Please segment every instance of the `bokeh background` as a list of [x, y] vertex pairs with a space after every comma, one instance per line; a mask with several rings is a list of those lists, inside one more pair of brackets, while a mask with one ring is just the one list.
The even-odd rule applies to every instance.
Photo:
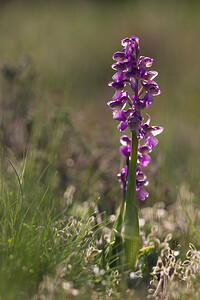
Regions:
[[[31, 184], [27, 184], [27, 192], [34, 188], [43, 190], [48, 184], [60, 198], [53, 201], [60, 207], [63, 195], [69, 187], [76, 193], [76, 199], [82, 200], [100, 197], [99, 205], [101, 210], [113, 212], [120, 195], [119, 185], [115, 180], [122, 163], [119, 151], [119, 134], [116, 128], [118, 122], [112, 121], [112, 114], [106, 104], [112, 98], [113, 90], [107, 86], [114, 72], [111, 68], [113, 52], [121, 49], [120, 40], [126, 36], [137, 35], [140, 39], [141, 55], [153, 57], [155, 61], [152, 69], [160, 72], [157, 81], [162, 91], [161, 95], [157, 97], [149, 111], [153, 125], [163, 126], [165, 130], [159, 137], [159, 144], [152, 154], [152, 161], [148, 170], [150, 198], [143, 204], [148, 206], [161, 201], [171, 205], [177, 198], [179, 187], [185, 183], [198, 199], [200, 189], [199, 180], [200, 161], [199, 156], [199, 134], [200, 124], [199, 119], [200, 103], [199, 99], [200, 89], [199, 79], [200, 45], [200, 5], [198, 1], [84, 1], [64, 1], [1, 1], [0, 6], [0, 55], [1, 69], [0, 88], [1, 143], [5, 153], [20, 167], [20, 160], [26, 152], [33, 167], [27, 168], [26, 176], [32, 179]], [[36, 182], [42, 173], [41, 185], [32, 185], [32, 180]]]
[[[108, 236], [114, 219], [110, 215], [116, 212], [121, 200], [120, 185], [115, 178], [124, 163], [119, 150], [119, 140], [120, 134], [117, 129], [117, 122], [112, 119], [112, 113], [106, 103], [112, 99], [114, 91], [107, 85], [115, 71], [111, 69], [113, 53], [121, 49], [120, 40], [133, 35], [140, 37], [141, 54], [154, 58], [153, 70], [159, 71], [159, 75], [156, 79], [162, 92], [155, 100], [149, 109], [152, 125], [163, 126], [165, 131], [158, 137], [159, 143], [151, 154], [152, 160], [147, 169], [149, 198], [138, 203], [141, 226], [141, 248], [144, 243], [143, 238], [156, 228], [156, 237], [163, 241], [168, 234], [172, 233], [171, 249], [181, 249], [180, 256], [184, 258], [190, 242], [199, 247], [200, 217], [199, 203], [200, 191], [199, 171], [200, 167], [200, 124], [199, 120], [200, 106], [200, 78], [199, 74], [200, 58], [200, 1], [158, 0], [116, 0], [30, 1], [0, 1], [0, 250], [0, 293], [3, 299], [31, 299], [36, 294], [42, 294], [34, 299], [44, 299], [43, 293], [47, 288], [50, 299], [62, 281], [72, 282], [80, 295], [85, 293], [88, 300], [87, 283], [92, 282], [94, 296], [99, 289], [100, 298], [104, 300], [103, 290], [112, 290], [115, 300], [116, 282], [108, 272], [107, 285], [100, 288], [98, 279], [94, 275], [94, 266], [102, 261], [99, 249], [105, 245], [99, 240]], [[152, 273], [152, 268], [156, 263], [156, 259], [150, 262], [148, 274]], [[66, 299], [67, 291], [58, 299]], [[70, 262], [70, 268], [64, 266]]]

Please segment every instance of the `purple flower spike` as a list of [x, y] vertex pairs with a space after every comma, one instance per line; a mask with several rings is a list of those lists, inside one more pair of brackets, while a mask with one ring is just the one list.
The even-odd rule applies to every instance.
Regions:
[[[118, 129], [121, 133], [128, 128], [135, 134], [139, 143], [138, 148], [136, 179], [136, 189], [138, 192], [138, 197], [142, 200], [149, 196], [148, 192], [143, 188], [148, 184], [145, 173], [141, 171], [141, 168], [147, 167], [152, 158], [148, 155], [159, 142], [155, 136], [163, 131], [163, 127], [153, 126], [150, 125], [150, 115], [147, 121], [143, 123], [144, 119], [141, 114], [144, 109], [149, 107], [153, 103], [154, 97], [161, 93], [157, 83], [154, 80], [159, 73], [155, 71], [147, 71], [152, 65], [154, 61], [151, 57], [139, 56], [140, 53], [139, 38], [132, 36], [130, 38], [126, 38], [121, 41], [122, 51], [118, 51], [113, 55], [113, 59], [115, 62], [112, 66], [113, 69], [117, 71], [112, 77], [113, 81], [108, 84], [116, 90], [112, 99], [113, 100], [107, 103], [113, 111], [113, 116], [114, 120], [119, 121]], [[131, 140], [127, 135], [123, 135], [120, 139], [120, 151], [126, 159], [126, 165], [118, 176], [118, 178], [121, 182], [121, 188], [125, 193], [129, 161], [131, 154]], [[125, 86], [130, 86], [131, 90], [130, 95]], [[126, 104], [128, 104], [128, 110], [126, 105]]]

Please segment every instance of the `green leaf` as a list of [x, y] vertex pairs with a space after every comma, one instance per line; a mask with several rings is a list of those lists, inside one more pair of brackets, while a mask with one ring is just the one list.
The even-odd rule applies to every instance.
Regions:
[[151, 250], [155, 248], [155, 246], [153, 245], [151, 246], [150, 246], [143, 248], [139, 250], [139, 257], [144, 255], [145, 254], [149, 253]]
[[123, 200], [120, 210], [119, 216], [118, 216], [114, 225], [113, 230], [111, 237], [111, 253], [110, 255], [112, 260], [113, 257], [116, 258], [112, 264], [111, 263], [111, 267], [112, 267], [116, 266], [122, 263], [123, 257], [123, 243], [124, 243], [122, 234], [122, 230], [124, 222], [124, 214], [125, 204], [125, 200]]
[[139, 226], [138, 211], [136, 205], [136, 172], [137, 160], [138, 144], [138, 140], [135, 132], [132, 132], [132, 140], [131, 153], [131, 157], [129, 161], [128, 176], [127, 184], [126, 199], [126, 208], [124, 220], [124, 238], [125, 258], [128, 269], [134, 269], [137, 262], [138, 255], [139, 251]]

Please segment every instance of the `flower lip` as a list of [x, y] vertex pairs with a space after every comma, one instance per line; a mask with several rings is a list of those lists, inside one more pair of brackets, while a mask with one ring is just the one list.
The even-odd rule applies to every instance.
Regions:
[[122, 91], [121, 89], [117, 89], [115, 92], [114, 96], [111, 98], [114, 100], [119, 100], [123, 101], [128, 99], [128, 92], [127, 91], [123, 92]]
[[120, 132], [122, 132], [128, 128], [128, 120], [124, 121], [120, 121], [122, 122], [117, 126], [119, 127], [117, 127]]
[[149, 194], [142, 186], [139, 190], [138, 195], [139, 199], [143, 201], [145, 200], [145, 198], [149, 196]]
[[127, 177], [128, 170], [128, 166], [127, 165], [121, 170], [120, 174], [117, 175], [118, 180], [121, 181], [121, 189], [124, 190], [125, 190]]
[[126, 135], [124, 135], [120, 137], [120, 143], [125, 146], [128, 145], [132, 144], [131, 143], [131, 139]]
[[141, 79], [141, 83], [143, 87], [144, 87], [146, 91], [151, 93], [154, 96], [159, 95], [161, 92], [159, 88], [157, 83], [155, 81], [149, 80], [146, 82], [142, 80]]
[[125, 56], [124, 52], [115, 52], [112, 58], [114, 59], [112, 60], [121, 61], [125, 60]]
[[139, 66], [143, 66], [142, 65], [147, 67], [151, 67], [154, 61], [155, 60], [149, 57], [141, 56], [140, 55], [138, 62], [139, 60]]
[[151, 148], [146, 145], [142, 145], [144, 146], [140, 146], [138, 149], [138, 153], [139, 152], [142, 154], [149, 154], [147, 153], [151, 152]]
[[146, 174], [142, 172], [141, 172], [137, 174], [136, 177], [137, 181], [144, 180], [147, 178]]
[[121, 89], [122, 90], [126, 84], [124, 81], [121, 81], [117, 82], [110, 82], [109, 81], [108, 86], [111, 86], [116, 89]]
[[138, 156], [139, 163], [140, 163], [142, 167], [147, 167], [150, 161], [151, 161], [151, 157], [150, 156], [146, 154], [142, 154], [141, 156]]
[[150, 115], [146, 123], [143, 124], [142, 127], [145, 133], [145, 134], [149, 134], [150, 133], [154, 136], [155, 136], [161, 133], [164, 129], [163, 127], [157, 126], [150, 126], [150, 122], [151, 120]]
[[115, 92], [115, 93], [112, 98], [114, 100], [120, 100], [122, 97], [122, 90], [118, 90], [118, 88]]
[[158, 143], [157, 137], [156, 139], [155, 136], [151, 133], [150, 132], [146, 139], [145, 144], [152, 148], [156, 146]]
[[130, 145], [124, 145], [120, 146], [120, 151], [125, 157], [129, 157], [130, 155], [131, 149]]
[[114, 110], [119, 110], [123, 109], [124, 105], [125, 105], [125, 101], [117, 100], [113, 100], [115, 101], [111, 101], [107, 102], [107, 105], [110, 106], [111, 109]]
[[142, 78], [144, 80], [148, 80], [146, 81], [150, 80], [153, 80], [158, 74], [158, 72], [156, 71], [148, 71], [150, 72], [146, 72]]
[[131, 39], [127, 37], [127, 38], [122, 39], [121, 41], [121, 45], [125, 47], [130, 44], [132, 43]]
[[146, 186], [150, 183], [146, 180], [137, 180], [137, 186], [138, 188], [142, 186]]
[[163, 132], [164, 128], [163, 127], [155, 126], [153, 126], [149, 127], [151, 128], [151, 133], [155, 136]]
[[126, 83], [122, 81], [117, 82], [113, 81], [112, 81], [108, 83], [108, 86], [112, 86], [114, 89], [118, 89], [123, 90], [124, 87]]
[[124, 111], [122, 110], [114, 110], [113, 113], [113, 119], [119, 121], [124, 121], [122, 122], [126, 121], [126, 117]]
[[129, 66], [129, 62], [126, 60], [126, 61], [114, 63], [112, 66], [113, 69], [116, 70], [120, 71], [124, 71], [128, 70]]
[[121, 71], [119, 71], [113, 75], [112, 78], [115, 82], [118, 82], [123, 81], [123, 72]]
[[146, 103], [146, 107], [148, 107], [152, 102], [153, 104], [153, 95], [149, 92], [147, 92], [143, 98], [142, 101], [144, 101]]

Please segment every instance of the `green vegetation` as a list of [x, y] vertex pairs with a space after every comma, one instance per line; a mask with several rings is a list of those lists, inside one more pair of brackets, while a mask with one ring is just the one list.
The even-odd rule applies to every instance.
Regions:
[[[155, 1], [136, 1], [49, 1], [5, 1], [0, 4], [0, 140], [0, 171], [0, 299], [115, 299], [144, 299], [151, 287], [154, 294], [158, 285], [154, 275], [161, 274], [162, 284], [170, 281], [168, 294], [171, 299], [189, 298], [199, 299], [199, 280], [200, 258], [198, 237], [200, 233], [199, 202], [200, 191], [199, 178], [200, 161], [199, 156], [200, 107], [199, 96], [199, 32], [200, 22], [198, 1]], [[115, 210], [120, 202], [121, 197], [120, 186], [115, 177], [120, 168], [118, 135], [106, 104], [112, 96], [112, 90], [106, 86], [111, 78], [112, 53], [117, 49], [120, 39], [133, 34], [141, 38], [141, 53], [146, 53], [155, 58], [155, 69], [159, 71], [159, 83], [162, 93], [151, 108], [152, 124], [163, 126], [165, 130], [159, 138], [159, 144], [152, 156], [152, 160], [148, 173], [150, 184], [148, 188], [149, 198], [143, 203], [138, 202], [141, 234], [140, 249], [140, 263], [137, 267], [138, 272], [130, 275], [110, 267], [106, 259]], [[168, 261], [176, 264], [178, 276], [172, 276], [172, 280], [163, 275]], [[157, 299], [162, 299], [161, 291], [157, 288]], [[186, 267], [180, 263], [187, 259]], [[171, 267], [170, 274], [174, 272]]]

